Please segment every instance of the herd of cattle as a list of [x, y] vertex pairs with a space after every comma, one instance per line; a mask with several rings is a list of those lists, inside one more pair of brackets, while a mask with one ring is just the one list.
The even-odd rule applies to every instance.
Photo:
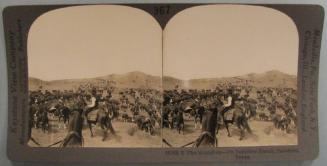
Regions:
[[[82, 129], [86, 124], [89, 128], [92, 137], [93, 135], [92, 128], [96, 123], [103, 130], [103, 141], [106, 141], [108, 130], [114, 135], [116, 130], [112, 124], [117, 121], [134, 124], [137, 129], [153, 135], [160, 135], [161, 128], [168, 128], [172, 130], [176, 130], [179, 134], [184, 134], [184, 123], [185, 119], [194, 121], [194, 128], [201, 129], [202, 133], [194, 144], [194, 146], [201, 146], [201, 144], [213, 145], [216, 140], [216, 134], [225, 127], [230, 137], [229, 126], [234, 124], [240, 130], [240, 140], [242, 140], [246, 131], [251, 132], [251, 127], [248, 122], [250, 120], [271, 121], [277, 129], [283, 130], [287, 133], [296, 132], [297, 116], [296, 117], [297, 94], [296, 90], [291, 88], [265, 88], [231, 86], [227, 87], [217, 87], [216, 89], [204, 90], [189, 89], [189, 90], [180, 89], [164, 90], [163, 92], [155, 89], [146, 89], [126, 88], [122, 89], [114, 88], [101, 89], [93, 87], [92, 90], [81, 89], [75, 90], [53, 90], [51, 91], [45, 90], [30, 91], [29, 96], [30, 134], [30, 138], [35, 141], [31, 134], [32, 128], [51, 134], [51, 123], [56, 122], [58, 127], [63, 127], [67, 132], [67, 137], [59, 142], [61, 146], [83, 146], [83, 140]], [[97, 108], [85, 116], [84, 112], [92, 97], [91, 90], [96, 91]], [[235, 102], [235, 106], [229, 110], [223, 112], [225, 103], [226, 105], [228, 95], [232, 95], [233, 102]], [[164, 138], [163, 142], [169, 144]], [[208, 138], [206, 142], [204, 136]]]

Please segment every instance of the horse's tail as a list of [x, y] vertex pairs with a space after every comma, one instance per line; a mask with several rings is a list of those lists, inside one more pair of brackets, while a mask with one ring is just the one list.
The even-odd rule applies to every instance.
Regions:
[[206, 131], [203, 131], [205, 132], [201, 132], [203, 133], [198, 137], [194, 143], [195, 148], [196, 147], [199, 147], [202, 143], [206, 137], [212, 140], [213, 141], [209, 141], [213, 143], [211, 144], [214, 145], [216, 144], [216, 140], [215, 136], [213, 136], [210, 132]]
[[69, 132], [67, 136], [61, 141], [61, 143], [60, 147], [67, 147], [67, 146], [71, 139], [73, 139], [75, 136], [80, 142], [82, 147], [84, 143], [84, 141], [83, 137], [76, 132], [74, 131], [70, 131], [72, 132]]

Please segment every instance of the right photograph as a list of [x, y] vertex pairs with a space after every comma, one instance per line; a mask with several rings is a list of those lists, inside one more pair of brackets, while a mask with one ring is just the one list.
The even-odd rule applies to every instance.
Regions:
[[163, 147], [222, 147], [298, 145], [297, 124], [297, 83], [299, 38], [297, 28], [292, 19], [280, 11], [266, 7], [242, 5], [207, 5], [189, 8], [178, 13], [168, 22], [163, 32], [163, 92], [162, 127]]

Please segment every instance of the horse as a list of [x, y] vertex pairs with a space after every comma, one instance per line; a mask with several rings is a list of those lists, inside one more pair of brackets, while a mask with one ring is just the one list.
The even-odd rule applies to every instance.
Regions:
[[291, 122], [291, 118], [286, 116], [280, 115], [276, 115], [273, 117], [273, 121], [275, 128], [280, 129], [283, 131], [286, 131], [287, 134], [289, 131], [289, 126]]
[[[112, 125], [111, 120], [113, 116], [113, 112], [109, 112], [104, 106], [99, 106], [98, 109], [91, 111], [87, 116], [87, 121], [91, 135], [92, 138], [94, 135], [92, 129], [92, 125], [100, 124], [100, 126], [103, 131], [103, 137], [102, 141], [105, 141], [107, 137], [109, 129], [112, 134], [115, 134], [115, 131]], [[93, 111], [96, 113], [95, 118], [91, 118], [90, 114], [91, 115]]]
[[257, 115], [257, 101], [254, 99], [246, 99], [244, 105], [245, 110], [246, 108], [246, 114], [250, 115], [249, 116], [248, 119], [252, 119], [256, 117]]
[[202, 127], [202, 132], [201, 134], [195, 142], [193, 146], [196, 147], [212, 147], [217, 146], [218, 142], [216, 136], [216, 129], [218, 125], [217, 124], [218, 113], [220, 112], [223, 103], [219, 100], [215, 100], [217, 101], [212, 101], [209, 103], [208, 104], [207, 110], [203, 112]]
[[266, 121], [270, 120], [269, 119], [269, 115], [268, 117], [265, 113], [259, 113], [259, 120]]
[[[201, 133], [197, 139], [182, 146], [180, 147], [185, 147], [191, 145], [193, 146], [191, 147], [213, 147], [217, 146], [218, 142], [216, 136], [217, 120], [219, 113], [223, 107], [222, 108], [223, 103], [218, 99], [211, 99], [207, 105], [204, 109], [202, 118], [202, 128]], [[165, 139], [162, 139], [163, 143], [170, 147], [174, 147]]]
[[203, 106], [199, 106], [199, 107], [195, 109], [194, 116], [194, 128], [196, 129], [198, 125], [198, 124], [202, 124], [203, 115], [205, 111], [205, 108]]
[[239, 140], [243, 140], [245, 136], [245, 130], [246, 130], [251, 134], [252, 132], [248, 124], [248, 117], [247, 117], [248, 115], [243, 112], [245, 111], [241, 109], [243, 108], [237, 107], [236, 108], [234, 111], [234, 118], [233, 118], [238, 128], [239, 130], [240, 128], [240, 136]]
[[132, 117], [127, 114], [128, 113], [123, 113], [121, 116], [122, 121], [125, 122], [132, 122]]
[[177, 130], [180, 135], [181, 131], [184, 135], [184, 118], [183, 113], [184, 115], [183, 109], [179, 107], [175, 107], [172, 111], [171, 109], [170, 115], [171, 117], [171, 121], [170, 123], [171, 129], [177, 129]]
[[82, 147], [83, 145], [83, 137], [82, 133], [83, 125], [83, 119], [82, 114], [83, 110], [81, 109], [76, 109], [75, 111], [74, 109], [71, 118], [71, 119], [68, 124], [68, 132], [66, 136], [62, 142], [61, 141], [60, 147]]
[[38, 111], [34, 114], [34, 118], [35, 124], [34, 122], [35, 128], [37, 128], [41, 127], [41, 128], [44, 134], [47, 131], [49, 131], [49, 123], [48, 112], [46, 111]]
[[69, 119], [70, 109], [66, 106], [62, 106], [62, 108], [60, 110], [59, 123], [61, 120], [62, 117], [63, 119], [64, 124], [69, 123]]
[[115, 100], [111, 99], [112, 100], [107, 101], [106, 108], [110, 114], [111, 117], [109, 118], [114, 119], [119, 117], [119, 110], [118, 112], [119, 108], [119, 102]]
[[32, 136], [32, 130], [33, 126], [37, 123], [36, 122], [34, 118], [34, 117], [37, 111], [37, 108], [35, 104], [31, 104], [29, 110], [29, 116], [28, 131], [28, 140], [30, 140], [36, 144], [36, 145], [41, 146]]
[[143, 130], [146, 132], [147, 132], [151, 135], [155, 134], [154, 133], [154, 130], [153, 123], [150, 118], [146, 118], [145, 116], [139, 115], [135, 117], [135, 122], [138, 128], [138, 129]]
[[171, 126], [169, 120], [169, 114], [170, 112], [168, 108], [167, 107], [166, 105], [162, 111], [162, 122], [161, 120], [162, 125], [161, 123], [162, 128], [171, 128]]
[[[231, 137], [231, 134], [229, 128], [229, 124], [235, 124], [238, 128], [240, 131], [240, 136], [239, 140], [243, 140], [245, 135], [245, 130], [246, 130], [251, 134], [252, 132], [248, 124], [248, 116], [249, 116], [245, 110], [240, 106], [236, 106], [231, 110], [228, 111], [232, 111], [232, 118], [230, 119], [226, 119], [226, 118], [222, 113], [222, 112], [219, 114], [220, 118], [218, 116], [218, 119], [222, 119], [223, 123], [225, 126], [229, 137]], [[218, 126], [216, 133], [220, 128], [220, 126]]]
[[172, 120], [173, 125], [177, 130], [180, 135], [181, 133], [184, 134], [184, 122], [183, 113], [182, 111], [178, 111], [177, 113], [173, 115], [173, 122]]
[[35, 128], [39, 128], [41, 126], [42, 131], [45, 133], [47, 131], [49, 131], [49, 125], [48, 110], [47, 105], [43, 100], [41, 103], [37, 105], [33, 104], [31, 105], [30, 110], [30, 115], [31, 119], [33, 116], [33, 123]]
[[37, 120], [38, 106], [35, 104], [30, 104], [29, 109], [29, 123], [31, 130], [34, 126], [34, 128], [37, 128], [37, 124], [38, 118]]

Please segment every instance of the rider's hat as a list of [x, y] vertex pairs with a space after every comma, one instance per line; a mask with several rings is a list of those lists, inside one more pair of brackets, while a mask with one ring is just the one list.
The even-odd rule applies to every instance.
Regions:
[[232, 94], [233, 93], [233, 89], [231, 88], [228, 89], [228, 94]]
[[93, 88], [91, 92], [94, 96], [97, 92], [96, 89], [97, 88]]

